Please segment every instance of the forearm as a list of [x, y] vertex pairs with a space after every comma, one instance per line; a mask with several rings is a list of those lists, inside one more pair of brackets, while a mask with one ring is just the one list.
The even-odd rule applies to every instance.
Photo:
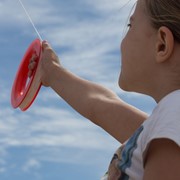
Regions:
[[102, 98], [113, 98], [117, 96], [114, 93], [99, 85], [79, 77], [65, 69], [61, 67], [57, 67], [52, 73], [52, 78], [50, 82], [50, 87], [60, 96], [70, 105], [77, 111], [81, 114], [95, 123], [98, 124], [94, 119], [97, 116], [93, 115], [96, 114], [95, 110], [98, 99]]
[[60, 67], [53, 71], [52, 78], [50, 85], [53, 90], [58, 94], [70, 105], [77, 111], [84, 116], [89, 119], [94, 123], [98, 125], [114, 137], [121, 142], [125, 141], [140, 125], [147, 117], [147, 115], [124, 102], [118, 98], [118, 96], [111, 91], [101, 86], [78, 77], [66, 70]]

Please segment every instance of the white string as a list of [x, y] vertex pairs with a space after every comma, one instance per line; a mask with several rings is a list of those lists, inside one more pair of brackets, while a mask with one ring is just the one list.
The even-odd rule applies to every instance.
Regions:
[[119, 10], [123, 9], [124, 7], [128, 5], [131, 1], [132, 0], [127, 1], [124, 5], [121, 6]]
[[42, 38], [34, 24], [29, 14], [26, 9], [21, 0], [19, 0], [19, 1], [27, 16], [32, 25], [40, 40], [42, 41]]

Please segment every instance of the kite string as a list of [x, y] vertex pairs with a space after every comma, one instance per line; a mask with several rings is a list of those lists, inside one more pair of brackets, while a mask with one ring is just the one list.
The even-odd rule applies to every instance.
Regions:
[[[28, 12], [23, 4], [21, 0], [19, 0], [19, 2], [24, 10], [27, 16], [35, 31], [41, 41], [43, 41], [43, 40], [40, 34], [35, 26], [35, 25], [32, 20]], [[120, 11], [122, 9], [132, 1], [130, 0], [128, 0], [125, 4], [120, 7]]]
[[127, 1], [124, 5], [121, 6], [119, 10], [123, 9], [124, 7], [128, 5], [131, 1], [132, 0]]
[[43, 41], [43, 40], [40, 34], [35, 26], [35, 25], [32, 20], [29, 14], [26, 9], [21, 0], [19, 0], [19, 2], [24, 10], [29, 20], [32, 25], [40, 40]]

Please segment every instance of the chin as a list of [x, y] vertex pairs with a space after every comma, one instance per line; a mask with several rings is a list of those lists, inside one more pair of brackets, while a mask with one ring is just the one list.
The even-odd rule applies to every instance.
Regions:
[[146, 95], [151, 95], [146, 91], [144, 90], [146, 89], [141, 88], [141, 89], [136, 86], [134, 85], [136, 84], [130, 83], [129, 84], [127, 80], [124, 80], [120, 78], [118, 83], [121, 90], [122, 88], [122, 90], [127, 92], [131, 92], [140, 93]]
[[127, 83], [127, 79], [126, 81], [124, 80], [123, 79], [120, 75], [119, 80], [119, 82], [118, 83], [120, 88], [125, 91], [132, 91], [128, 85]]
[[121, 90], [122, 88], [123, 91], [132, 92], [138, 92], [136, 86], [135, 87], [136, 83], [135, 85], [132, 81], [129, 80], [129, 82], [127, 78], [126, 77], [125, 79], [123, 75], [120, 75], [119, 79], [118, 84]]

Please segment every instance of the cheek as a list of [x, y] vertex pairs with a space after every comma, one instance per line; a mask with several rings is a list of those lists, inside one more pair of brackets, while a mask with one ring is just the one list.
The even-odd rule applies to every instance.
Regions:
[[133, 51], [131, 47], [132, 46], [131, 43], [129, 43], [127, 36], [122, 40], [121, 47], [121, 65], [123, 69], [124, 67], [127, 63], [129, 63], [130, 60], [131, 62], [132, 56], [131, 58], [132, 54]]
[[124, 58], [125, 54], [128, 54], [126, 53], [127, 49], [126, 43], [126, 39], [125, 37], [122, 41], [120, 48], [121, 50], [121, 63], [123, 63], [123, 61], [125, 57]]
[[125, 90], [127, 89], [126, 86], [126, 80], [125, 80], [128, 73], [129, 75], [127, 67], [128, 66], [127, 63], [129, 62], [127, 62], [129, 58], [128, 55], [128, 46], [126, 37], [122, 40], [120, 48], [121, 50], [121, 70], [119, 78], [119, 83], [118, 81], [120, 88], [121, 88]]
[[126, 37], [122, 40], [120, 48], [121, 49], [121, 53], [123, 53], [125, 49], [125, 47]]

